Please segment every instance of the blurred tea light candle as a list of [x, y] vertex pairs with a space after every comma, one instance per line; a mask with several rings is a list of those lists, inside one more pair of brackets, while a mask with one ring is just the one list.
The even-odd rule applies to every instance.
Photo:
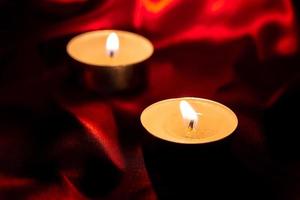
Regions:
[[79, 66], [84, 72], [83, 76], [84, 82], [89, 88], [100, 92], [104, 92], [106, 91], [113, 92], [133, 89], [141, 85], [145, 84], [146, 78], [146, 68], [143, 64], [153, 53], [154, 49], [152, 43], [146, 38], [135, 33], [117, 30], [98, 30], [96, 31], [87, 32], [76, 36], [69, 41], [67, 45], [67, 53]]
[[234, 112], [224, 105], [214, 101], [206, 99], [189, 97], [182, 98], [177, 98], [160, 101], [151, 105], [144, 110], [141, 115], [141, 122], [144, 128], [152, 135], [161, 139], [177, 143], [192, 144], [207, 143], [223, 139], [233, 133], [238, 124], [238, 120]]

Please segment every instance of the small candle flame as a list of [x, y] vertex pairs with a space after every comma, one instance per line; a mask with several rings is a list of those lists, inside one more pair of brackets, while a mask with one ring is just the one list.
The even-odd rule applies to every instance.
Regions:
[[190, 131], [194, 130], [197, 126], [198, 120], [198, 114], [188, 102], [184, 100], [183, 100], [181, 101], [180, 102], [180, 108], [181, 114], [187, 127], [189, 130]]
[[113, 57], [115, 54], [119, 49], [119, 39], [118, 35], [114, 32], [111, 32], [108, 36], [106, 40], [106, 48], [107, 52], [110, 57]]

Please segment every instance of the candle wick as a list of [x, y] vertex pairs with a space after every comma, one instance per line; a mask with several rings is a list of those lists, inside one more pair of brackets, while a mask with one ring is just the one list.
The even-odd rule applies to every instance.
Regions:
[[188, 125], [189, 132], [190, 130], [191, 132], [194, 128], [194, 120], [191, 120]]
[[112, 57], [110, 58], [114, 57], [114, 51], [109, 51], [109, 57]]

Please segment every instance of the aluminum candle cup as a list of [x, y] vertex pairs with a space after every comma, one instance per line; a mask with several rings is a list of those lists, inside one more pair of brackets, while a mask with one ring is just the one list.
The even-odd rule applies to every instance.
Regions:
[[228, 184], [230, 179], [234, 181], [237, 173], [236, 170], [235, 159], [230, 150], [230, 146], [233, 133], [237, 127], [238, 121], [234, 112], [224, 105], [214, 101], [198, 98], [187, 98], [181, 98], [169, 99], [157, 102], [144, 109], [141, 115], [141, 122], [143, 126], [149, 134], [145, 134], [143, 149], [145, 163], [154, 187], [158, 194], [159, 199], [217, 199], [221, 197], [229, 197], [236, 192], [231, 189], [232, 185]]
[[153, 54], [154, 49], [152, 44], [149, 40], [142, 36], [134, 33], [116, 30], [99, 30], [84, 33], [76, 36], [70, 40], [67, 46], [67, 53], [75, 62], [75, 64], [80, 71], [80, 78], [85, 86], [90, 90], [105, 94], [110, 93], [119, 93], [133, 91], [141, 89], [145, 87], [147, 83], [147, 70], [144, 62]]

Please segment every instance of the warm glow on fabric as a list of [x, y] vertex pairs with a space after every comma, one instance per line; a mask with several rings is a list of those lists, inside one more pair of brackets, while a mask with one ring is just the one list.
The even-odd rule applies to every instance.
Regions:
[[[164, 9], [153, 13], [148, 5], [163, 5], [162, 3], [167, 1], [158, 1], [154, 4], [153, 1], [147, 1], [143, 0], [143, 6], [136, 10], [134, 21], [136, 27], [143, 30], [146, 30], [160, 40], [154, 41], [156, 47], [166, 47], [170, 45], [178, 44], [186, 42], [205, 41], [221, 42], [244, 37], [251, 37], [256, 42], [259, 49], [259, 53], [264, 56], [270, 53], [286, 54], [295, 52], [295, 36], [293, 36], [294, 18], [292, 6], [290, 0], [281, 0], [276, 2], [268, 0], [253, 1], [231, 0], [208, 0], [196, 2], [190, 0], [182, 1], [173, 0], [168, 3], [168, 10]], [[273, 40], [274, 44], [271, 46], [266, 46], [264, 39], [260, 39], [261, 35], [268, 30], [268, 26], [275, 26], [284, 31]], [[281, 42], [281, 36], [289, 38], [285, 42]], [[277, 47], [277, 43], [283, 43], [280, 47]]]
[[172, 1], [173, 0], [155, 0], [157, 1], [149, 0], [142, 0], [142, 2], [144, 6], [147, 10], [151, 12], [156, 13], [162, 10], [169, 5]]
[[211, 11], [214, 12], [215, 12], [221, 9], [222, 8], [224, 4], [224, 0], [216, 0], [218, 1], [214, 1], [211, 6]]

